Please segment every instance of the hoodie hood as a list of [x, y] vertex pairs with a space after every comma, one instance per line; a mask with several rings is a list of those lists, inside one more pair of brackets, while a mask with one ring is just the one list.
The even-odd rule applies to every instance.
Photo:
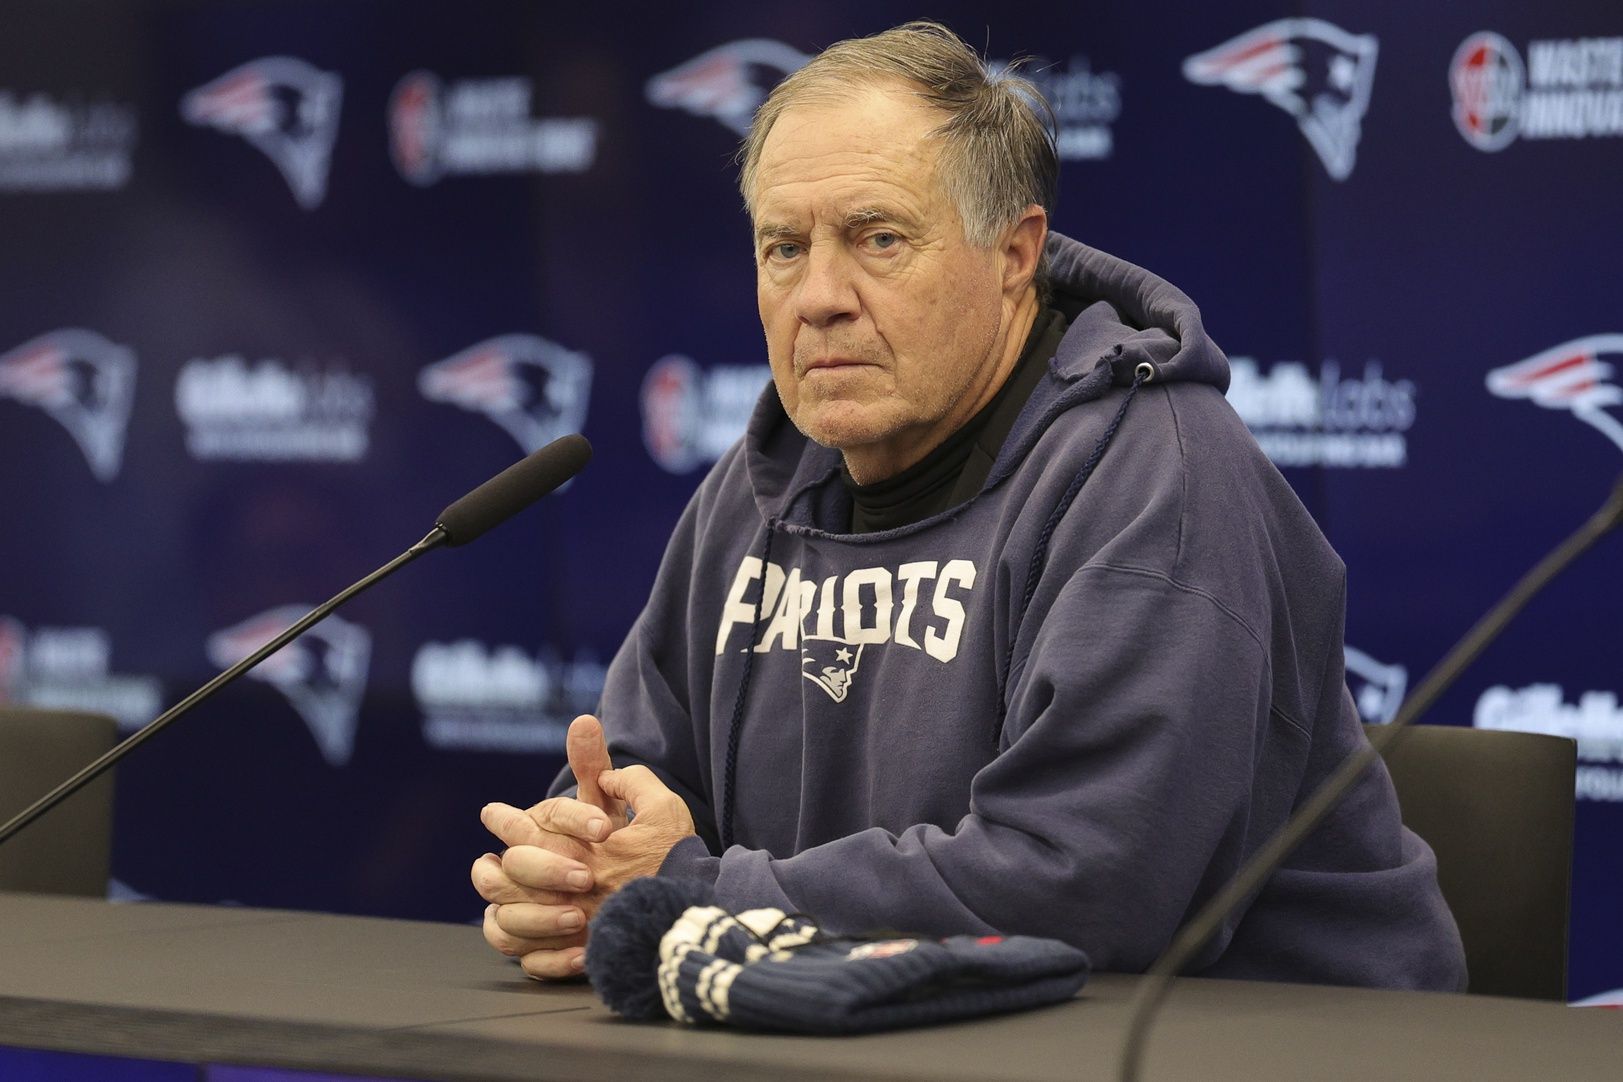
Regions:
[[[1204, 329], [1199, 309], [1186, 294], [1147, 270], [1051, 231], [1046, 246], [1053, 306], [1063, 312], [1070, 324], [1042, 381], [1037, 385], [1004, 443], [985, 485], [989, 490], [1011, 474], [1059, 413], [1132, 383], [1141, 365], [1148, 364], [1147, 383], [1180, 382], [1204, 383], [1226, 392], [1229, 380], [1229, 362]], [[794, 532], [813, 530], [812, 522], [826, 521], [820, 503], [846, 498], [832, 482], [841, 462], [838, 451], [808, 442], [791, 424], [773, 387], [768, 386], [754, 410], [744, 440], [744, 456], [755, 501], [764, 518]]]
[[1116, 384], [1129, 384], [1138, 363], [1149, 362], [1155, 372], [1149, 382], [1206, 382], [1225, 392], [1230, 379], [1227, 359], [1205, 331], [1199, 309], [1185, 293], [1149, 271], [1057, 233], [1050, 233], [1046, 247], [1054, 305], [1072, 322], [1053, 363], [1060, 376], [1078, 377], [1109, 353]]

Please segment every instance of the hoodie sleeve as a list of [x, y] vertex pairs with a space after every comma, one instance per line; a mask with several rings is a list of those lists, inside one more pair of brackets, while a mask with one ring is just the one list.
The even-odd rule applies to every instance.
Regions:
[[1245, 843], [1258, 749], [1263, 741], [1280, 741], [1305, 754], [1307, 737], [1286, 719], [1268, 716], [1266, 656], [1254, 634], [1213, 600], [1156, 573], [1086, 566], [1075, 572], [1041, 622], [1011, 686], [1004, 750], [973, 779], [969, 813], [951, 830], [919, 825], [897, 834], [871, 828], [783, 859], [736, 846], [717, 859], [690, 842], [672, 852], [661, 874], [713, 877], [721, 904], [737, 908], [766, 905], [815, 914], [827, 927], [848, 931], [887, 927], [938, 935], [971, 932], [1053, 936], [1085, 949], [1100, 969], [1142, 970], [1159, 953], [1196, 898], [1209, 893], [1234, 870]]

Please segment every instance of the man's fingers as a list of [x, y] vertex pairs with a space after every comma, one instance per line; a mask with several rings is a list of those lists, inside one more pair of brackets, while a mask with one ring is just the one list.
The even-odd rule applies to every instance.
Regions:
[[586, 844], [606, 837], [609, 830], [604, 813], [594, 806], [566, 796], [543, 801], [526, 810], [503, 803], [490, 803], [481, 809], [480, 818], [484, 826], [507, 846], [524, 845], [539, 846], [576, 859], [582, 859], [589, 853]]
[[601, 723], [593, 715], [580, 715], [570, 724], [566, 739], [566, 749], [569, 765], [577, 781], [579, 799], [613, 815], [620, 810], [602, 793], [598, 783], [598, 775], [612, 767]]
[[593, 875], [586, 865], [543, 848], [532, 846], [515, 846], [507, 849], [500, 859], [502, 871], [515, 883], [523, 887], [567, 893], [585, 893], [593, 887]]
[[524, 810], [504, 803], [495, 802], [484, 806], [480, 813], [481, 822], [486, 828], [506, 845], [542, 845], [542, 831], [530, 814]]
[[482, 928], [483, 935], [488, 944], [500, 953], [512, 957], [518, 957], [525, 953], [547, 946], [556, 947], [550, 940], [532, 941], [513, 936], [501, 928], [497, 920], [501, 905], [491, 904], [486, 907]]
[[493, 854], [486, 854], [474, 862], [471, 871], [471, 882], [481, 897], [488, 902], [500, 904], [521, 903], [534, 903], [550, 905], [570, 904], [570, 896], [562, 892], [528, 888], [513, 881], [503, 868], [501, 858]]
[[512, 881], [501, 867], [501, 859], [493, 854], [486, 854], [474, 862], [471, 871], [471, 880], [480, 897], [489, 902], [498, 904], [530, 901], [529, 893]]
[[520, 939], [537, 940], [572, 935], [582, 930], [586, 924], [585, 914], [580, 908], [570, 905], [545, 905], [530, 903], [516, 903], [497, 906], [494, 916], [497, 926], [510, 936]]
[[[578, 799], [558, 797], [540, 803], [529, 809], [527, 816], [543, 835], [559, 835], [585, 842], [597, 842], [606, 838], [612, 829], [607, 814], [601, 806]], [[541, 844], [548, 848], [557, 848], [542, 841], [524, 844]]]
[[585, 950], [579, 946], [570, 949], [534, 951], [520, 956], [520, 965], [526, 974], [537, 980], [560, 979], [579, 976], [585, 969]]
[[502, 929], [499, 922], [499, 914], [504, 907], [492, 905], [487, 907], [483, 922], [483, 935], [489, 945], [500, 953], [518, 959], [526, 973], [539, 979], [568, 977], [578, 974], [583, 967], [585, 931], [566, 936], [531, 938], [514, 936]]

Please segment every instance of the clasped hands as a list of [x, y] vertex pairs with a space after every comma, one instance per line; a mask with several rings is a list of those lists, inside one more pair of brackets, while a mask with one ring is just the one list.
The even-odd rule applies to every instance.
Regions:
[[632, 879], [655, 874], [673, 846], [696, 831], [686, 803], [643, 765], [613, 770], [600, 722], [585, 714], [571, 723], [566, 742], [568, 761], [577, 783], [577, 797], [553, 797], [526, 809], [496, 802], [481, 810], [481, 822], [507, 847], [501, 855], [487, 853], [472, 864], [471, 877], [476, 890], [488, 902], [483, 921], [484, 938], [495, 950], [518, 959], [526, 974], [538, 979], [570, 977], [583, 971], [588, 921], [605, 898]]

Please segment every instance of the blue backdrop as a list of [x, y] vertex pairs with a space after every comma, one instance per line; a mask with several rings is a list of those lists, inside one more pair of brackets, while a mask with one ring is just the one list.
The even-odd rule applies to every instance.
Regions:
[[[532, 801], [558, 767], [563, 725], [594, 705], [604, 666], [641, 605], [671, 524], [766, 380], [747, 230], [730, 162], [744, 122], [770, 85], [825, 44], [917, 15], [894, 3], [720, 3], [646, 22], [638, 13], [518, 2], [79, 3], [11, 0], [0, 44], [0, 497], [10, 516], [0, 569], [0, 699], [109, 710], [131, 730], [310, 607], [422, 536], [441, 505], [521, 454], [565, 431], [584, 430], [597, 458], [569, 488], [465, 552], [439, 552], [361, 600], [147, 748], [118, 774], [115, 894], [462, 920], [481, 911], [465, 870], [486, 845], [476, 812], [486, 800]], [[1158, 271], [1195, 297], [1236, 368], [1231, 399], [1350, 565], [1349, 676], [1367, 719], [1380, 721], [1473, 619], [1598, 503], [1623, 461], [1618, 179], [1623, 172], [1623, 15], [1611, 0], [1458, 3], [1433, 11], [1398, 2], [1144, 2], [995, 17], [958, 2], [932, 11], [999, 61], [1020, 55], [1057, 108], [1063, 167], [1056, 228]], [[1623, 577], [1614, 541], [1555, 584], [1432, 712], [1430, 722], [1562, 732], [1580, 738], [1571, 995], [1623, 997], [1622, 716], [1616, 615]]]

